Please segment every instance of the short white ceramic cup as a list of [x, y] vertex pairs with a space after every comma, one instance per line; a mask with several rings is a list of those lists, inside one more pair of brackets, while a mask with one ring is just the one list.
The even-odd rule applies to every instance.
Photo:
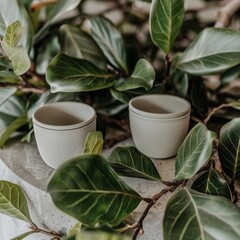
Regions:
[[96, 130], [96, 114], [94, 109], [90, 106], [86, 104], [77, 102], [59, 102], [47, 104], [39, 108], [32, 115], [35, 138], [40, 155], [46, 164], [55, 169], [69, 159], [77, 156], [81, 154], [83, 150], [86, 137], [88, 133]]
[[171, 95], [157, 94], [150, 95], [144, 95], [133, 98], [129, 103], [129, 115], [130, 125], [133, 141], [137, 149], [149, 157], [156, 159], [166, 159], [175, 156], [188, 131], [191, 107], [189, 102], [182, 98]]

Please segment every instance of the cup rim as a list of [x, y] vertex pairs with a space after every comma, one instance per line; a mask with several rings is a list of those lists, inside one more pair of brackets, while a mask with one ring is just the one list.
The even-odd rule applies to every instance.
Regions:
[[[94, 109], [94, 108], [89, 105], [84, 103], [78, 102], [64, 101], [66, 102], [60, 102], [48, 103], [40, 107], [33, 112], [32, 117], [33, 123], [37, 125], [42, 128], [52, 130], [62, 131], [78, 129], [78, 128], [82, 128], [92, 123], [96, 118], [96, 113]], [[40, 121], [36, 118], [36, 114], [43, 110], [44, 109], [50, 107], [62, 105], [63, 107], [65, 104], [65, 107], [70, 104], [72, 105], [76, 105], [76, 107], [79, 107], [84, 108], [84, 109], [89, 111], [90, 115], [90, 117], [86, 120], [78, 123], [66, 125], [56, 125], [52, 124], [44, 123]]]
[[[138, 115], [143, 117], [161, 119], [166, 119], [177, 118], [187, 114], [191, 111], [191, 106], [189, 102], [183, 98], [174, 95], [164, 94], [146, 94], [148, 95], [143, 95], [135, 97], [129, 101], [129, 110]], [[165, 100], [173, 100], [177, 101], [183, 105], [184, 107], [183, 109], [176, 112], [166, 113], [155, 113], [150, 111], [146, 111], [136, 108], [134, 105], [137, 101], [146, 99], [155, 99], [153, 98], [160, 100], [158, 101]]]

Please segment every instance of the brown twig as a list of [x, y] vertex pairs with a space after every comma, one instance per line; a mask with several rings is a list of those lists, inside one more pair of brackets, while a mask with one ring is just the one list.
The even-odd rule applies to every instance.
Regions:
[[150, 210], [161, 197], [169, 192], [172, 192], [177, 188], [184, 182], [182, 181], [178, 181], [173, 184], [173, 185], [168, 187], [164, 189], [159, 193], [154, 195], [151, 200], [146, 207], [139, 219], [135, 224], [133, 224], [131, 228], [133, 228], [135, 229], [132, 237], [132, 240], [136, 240], [138, 235], [144, 233], [143, 227], [143, 223]]
[[215, 24], [215, 27], [228, 27], [231, 23], [231, 21], [236, 12], [240, 9], [240, 1], [238, 0], [230, 0], [232, 1], [228, 1], [225, 6], [224, 6], [218, 11], [217, 20]]
[[207, 124], [213, 115], [217, 112], [223, 108], [230, 107], [230, 105], [228, 104], [222, 104], [220, 106], [213, 108], [209, 113], [208, 115], [204, 120], [203, 122], [206, 126]]
[[62, 235], [55, 231], [47, 231], [40, 228], [38, 228], [36, 224], [32, 222], [30, 222], [31, 226], [30, 229], [35, 233], [41, 233], [48, 236], [52, 237], [53, 239], [60, 240], [62, 237]]

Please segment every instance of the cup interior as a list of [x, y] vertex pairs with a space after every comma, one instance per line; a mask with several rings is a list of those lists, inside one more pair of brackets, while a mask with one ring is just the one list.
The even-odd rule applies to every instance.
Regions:
[[33, 122], [38, 125], [45, 128], [60, 130], [64, 130], [77, 128], [82, 127], [90, 123], [96, 118], [96, 114], [94, 109], [90, 106], [86, 104], [77, 102], [59, 102], [55, 103], [47, 104], [37, 109], [33, 114]]
[[168, 95], [153, 94], [151, 95], [145, 95], [133, 98], [129, 103], [130, 112], [131, 111], [142, 116], [154, 118], [172, 118], [179, 117], [186, 114], [190, 111], [191, 107], [189, 103], [189, 102], [182, 98], [176, 96]]

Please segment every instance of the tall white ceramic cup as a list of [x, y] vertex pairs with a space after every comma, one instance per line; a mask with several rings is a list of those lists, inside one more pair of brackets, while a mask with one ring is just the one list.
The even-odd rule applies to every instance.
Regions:
[[90, 106], [86, 104], [77, 102], [58, 102], [56, 103], [46, 104], [35, 111], [32, 117], [35, 136], [37, 145], [40, 155], [46, 164], [53, 168], [57, 168], [67, 160], [81, 154], [83, 150], [86, 137], [89, 132], [96, 130], [96, 114], [94, 109]]
[[129, 103], [129, 113], [130, 125], [133, 141], [137, 149], [149, 157], [156, 159], [164, 159], [172, 157], [176, 154], [188, 131], [191, 107], [188, 101], [182, 98], [170, 95], [151, 94], [153, 95], [144, 95], [133, 98]]

